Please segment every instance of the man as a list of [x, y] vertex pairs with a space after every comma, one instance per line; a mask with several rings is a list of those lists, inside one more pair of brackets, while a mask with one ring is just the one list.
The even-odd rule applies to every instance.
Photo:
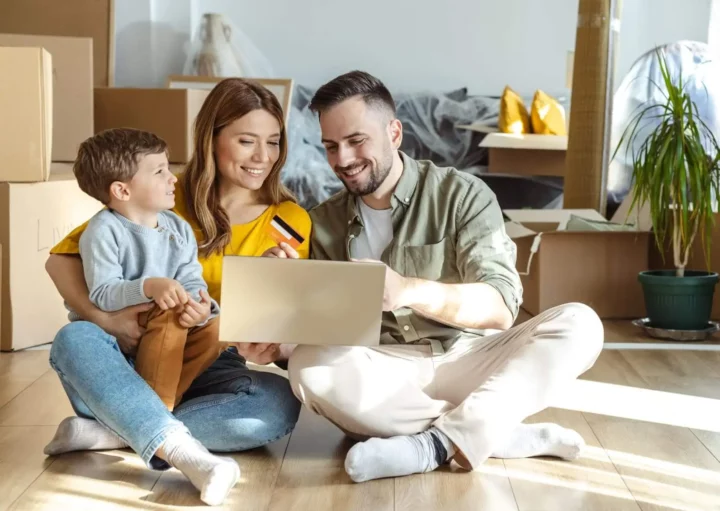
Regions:
[[312, 258], [335, 260], [379, 260], [387, 265], [380, 347], [298, 346], [290, 356], [288, 371], [295, 394], [306, 406], [333, 422], [350, 436], [364, 440], [352, 447], [346, 458], [345, 469], [355, 482], [429, 471], [453, 459], [466, 469], [476, 468], [489, 457], [520, 457], [548, 455], [571, 459], [577, 457], [584, 441], [577, 433], [554, 424], [522, 425], [521, 420], [548, 407], [551, 397], [593, 365], [603, 346], [603, 323], [591, 309], [581, 304], [570, 304], [549, 310], [511, 329], [521, 304], [522, 287], [515, 267], [516, 247], [505, 231], [503, 218], [494, 193], [479, 179], [451, 168], [440, 168], [428, 161], [415, 161], [399, 150], [402, 140], [402, 125], [395, 115], [395, 104], [385, 85], [368, 73], [350, 72], [319, 88], [309, 107], [318, 114], [329, 163], [347, 189], [313, 210]]

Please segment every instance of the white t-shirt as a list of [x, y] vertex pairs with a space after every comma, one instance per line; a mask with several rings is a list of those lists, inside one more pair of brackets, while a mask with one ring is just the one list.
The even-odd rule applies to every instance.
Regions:
[[352, 257], [358, 259], [370, 258], [371, 259], [380, 260], [382, 254], [393, 238], [392, 221], [392, 209], [377, 210], [373, 209], [366, 205], [362, 199], [358, 198], [356, 200], [363, 221], [364, 227], [360, 234], [354, 241], [352, 248]]

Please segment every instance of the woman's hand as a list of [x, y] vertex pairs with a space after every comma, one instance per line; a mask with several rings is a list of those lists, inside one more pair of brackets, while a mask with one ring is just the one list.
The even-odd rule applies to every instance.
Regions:
[[263, 253], [262, 257], [286, 258], [297, 259], [299, 258], [299, 254], [295, 249], [285, 242], [281, 242], [278, 246], [270, 248]]
[[279, 359], [281, 353], [280, 344], [254, 343], [231, 343], [237, 348], [238, 352], [241, 356], [245, 357], [247, 361], [260, 365], [266, 365], [274, 362]]
[[149, 302], [126, 308], [115, 312], [99, 314], [96, 323], [100, 327], [109, 334], [115, 337], [122, 352], [130, 356], [134, 356], [137, 352], [137, 348], [140, 339], [145, 332], [145, 328], [141, 327], [139, 323], [139, 314], [146, 312], [153, 308], [156, 304]]

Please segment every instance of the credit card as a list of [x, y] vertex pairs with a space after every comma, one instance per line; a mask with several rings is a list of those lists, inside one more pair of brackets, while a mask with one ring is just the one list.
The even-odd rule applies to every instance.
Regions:
[[268, 233], [272, 239], [278, 243], [285, 242], [295, 249], [296, 249], [303, 243], [304, 239], [301, 235], [294, 230], [276, 214], [268, 225]]

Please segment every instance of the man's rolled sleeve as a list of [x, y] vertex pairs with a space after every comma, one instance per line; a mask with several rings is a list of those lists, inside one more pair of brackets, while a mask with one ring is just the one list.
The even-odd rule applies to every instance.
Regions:
[[516, 267], [517, 250], [514, 241], [506, 234], [502, 213], [494, 193], [484, 184], [470, 186], [457, 211], [457, 233], [456, 248], [457, 266], [463, 283], [481, 282], [493, 286], [502, 296], [515, 321], [522, 301], [522, 285]]

